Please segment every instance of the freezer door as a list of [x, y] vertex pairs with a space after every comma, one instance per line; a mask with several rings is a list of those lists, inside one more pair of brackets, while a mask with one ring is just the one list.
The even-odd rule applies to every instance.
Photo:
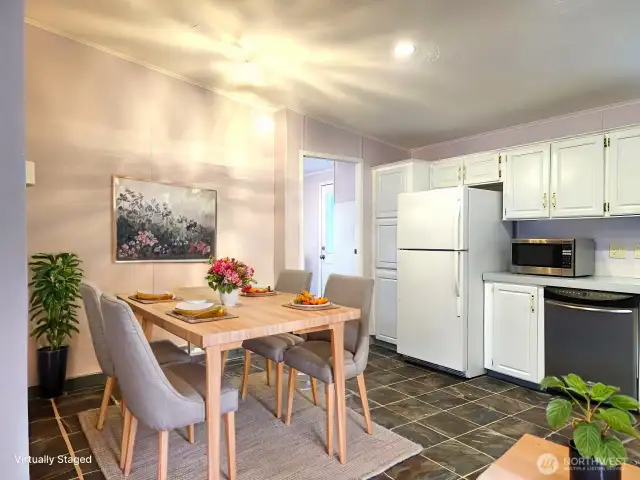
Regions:
[[466, 296], [467, 290], [465, 281], [468, 262], [468, 252], [442, 251], [413, 251], [399, 250], [398, 255], [398, 284], [397, 347], [398, 353], [441, 366], [462, 372], [466, 370], [467, 361]]
[[455, 187], [428, 191], [402, 194], [398, 196], [398, 249], [433, 250], [464, 250], [468, 249], [466, 221], [468, 214], [468, 189], [461, 187]]

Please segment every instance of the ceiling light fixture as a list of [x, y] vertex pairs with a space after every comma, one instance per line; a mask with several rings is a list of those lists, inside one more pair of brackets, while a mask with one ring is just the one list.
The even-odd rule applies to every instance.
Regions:
[[409, 57], [415, 53], [416, 49], [415, 45], [413, 43], [406, 41], [401, 41], [396, 43], [394, 50], [394, 54], [396, 58], [401, 59], [405, 59]]

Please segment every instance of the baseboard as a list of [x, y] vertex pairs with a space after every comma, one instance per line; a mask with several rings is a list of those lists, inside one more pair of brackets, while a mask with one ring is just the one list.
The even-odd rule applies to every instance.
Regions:
[[[84, 376], [67, 379], [65, 382], [64, 389], [65, 394], [73, 393], [75, 391], [86, 389], [94, 387], [104, 386], [107, 377], [102, 373], [97, 373]], [[35, 385], [28, 388], [28, 398], [29, 400], [38, 398], [39, 390], [39, 385]]]

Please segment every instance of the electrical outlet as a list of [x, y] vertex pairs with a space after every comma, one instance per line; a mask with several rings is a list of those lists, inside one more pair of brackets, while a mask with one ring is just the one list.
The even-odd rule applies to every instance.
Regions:
[[640, 259], [640, 244], [639, 244], [635, 246], [634, 251], [634, 258], [636, 259]]
[[610, 244], [610, 248], [609, 255], [610, 253], [610, 258], [619, 259], [624, 259], [626, 256], [626, 251], [624, 246], [619, 244], [612, 244], [614, 243]]

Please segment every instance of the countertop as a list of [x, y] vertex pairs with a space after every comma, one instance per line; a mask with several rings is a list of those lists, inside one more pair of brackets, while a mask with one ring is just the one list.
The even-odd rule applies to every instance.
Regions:
[[603, 276], [595, 276], [575, 278], [518, 274], [507, 272], [497, 272], [493, 273], [484, 273], [483, 280], [487, 281], [529, 285], [563, 287], [590, 290], [606, 291], [623, 293], [640, 294], [640, 278]]

